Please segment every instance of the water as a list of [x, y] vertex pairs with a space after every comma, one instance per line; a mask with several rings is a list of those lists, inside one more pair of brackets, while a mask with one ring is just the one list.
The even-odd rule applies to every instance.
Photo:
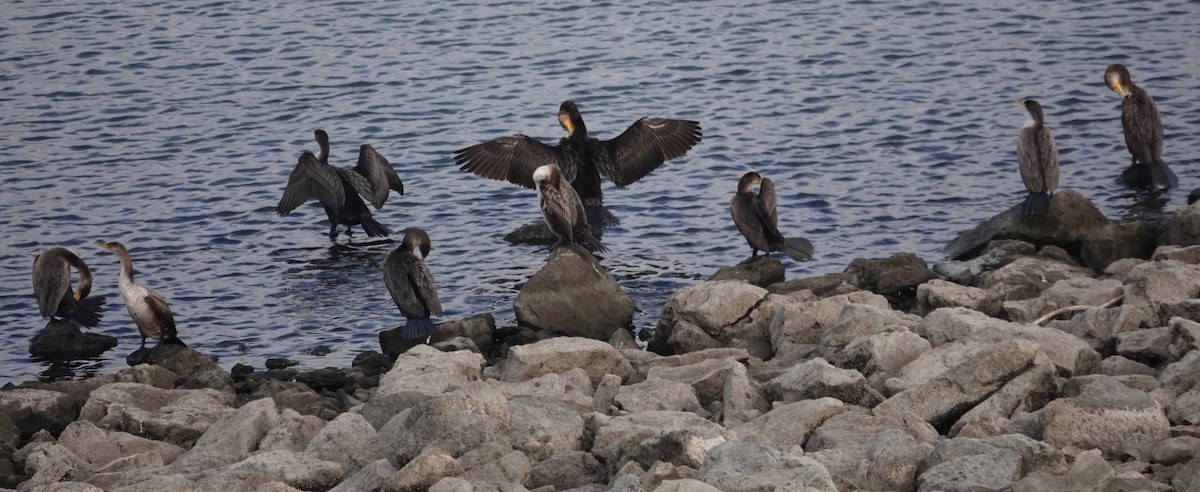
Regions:
[[[346, 366], [356, 353], [377, 347], [377, 332], [403, 323], [381, 282], [380, 262], [397, 243], [330, 245], [322, 209], [312, 203], [283, 218], [272, 212], [300, 152], [316, 150], [311, 131], [323, 127], [332, 137], [334, 162], [351, 166], [360, 143], [370, 143], [396, 166], [407, 188], [375, 216], [394, 231], [415, 225], [429, 230], [435, 248], [429, 259], [449, 319], [493, 311], [500, 325], [512, 325], [516, 290], [548, 257], [544, 246], [511, 246], [501, 238], [514, 227], [539, 220], [534, 191], [460, 172], [452, 161], [453, 150], [518, 131], [551, 143], [562, 135], [555, 116], [561, 100], [576, 100], [593, 135], [610, 139], [643, 115], [700, 120], [705, 139], [692, 151], [623, 191], [606, 185], [607, 204], [624, 224], [603, 236], [612, 252], [603, 261], [637, 302], [636, 326], [653, 326], [668, 295], [748, 256], [748, 248], [728, 217], [727, 204], [740, 174], [753, 169], [777, 182], [782, 230], [812, 239], [818, 256], [805, 265], [785, 261], [789, 277], [840, 272], [852, 259], [915, 252], [932, 263], [944, 259], [940, 249], [956, 235], [1019, 201], [1024, 193], [1015, 165], [1015, 137], [1027, 114], [1012, 101], [1026, 96], [1041, 100], [1062, 152], [1062, 186], [1080, 190], [1115, 219], [1178, 209], [1197, 182], [1200, 147], [1200, 36], [1196, 4], [1181, 1], [1027, 2], [1001, 8], [934, 2], [651, 2], [638, 6], [511, 1], [454, 5], [347, 1], [319, 4], [172, 1], [59, 3], [8, 0], [0, 9], [0, 299], [0, 382], [115, 372], [140, 339], [116, 291], [118, 260], [90, 244], [97, 238], [129, 245], [140, 279], [169, 298], [184, 340], [229, 367], [239, 362], [261, 367], [266, 357], [289, 356], [307, 367]], [[54, 244], [73, 248], [91, 265], [110, 308], [98, 331], [119, 337], [120, 345], [100, 358], [63, 366], [36, 361], [27, 354], [28, 340], [44, 326], [31, 295], [30, 268], [37, 252]], [[1114, 180], [1129, 159], [1121, 135], [1118, 99], [1101, 80], [1106, 65], [1123, 62], [1156, 99], [1165, 124], [1166, 156], [1184, 185], [1159, 198], [1132, 193]], [[333, 349], [327, 356], [305, 355], [321, 344]]]

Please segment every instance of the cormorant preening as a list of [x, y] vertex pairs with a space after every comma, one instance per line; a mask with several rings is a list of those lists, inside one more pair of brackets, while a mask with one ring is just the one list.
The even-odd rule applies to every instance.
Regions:
[[529, 188], [535, 188], [533, 176], [535, 170], [547, 164], [558, 164], [562, 174], [572, 185], [585, 207], [588, 223], [602, 228], [619, 225], [619, 220], [604, 207], [600, 178], [605, 178], [622, 188], [641, 179], [666, 161], [683, 155], [701, 140], [701, 127], [696, 121], [642, 117], [614, 139], [600, 140], [591, 137], [575, 104], [569, 100], [560, 104], [559, 123], [569, 134], [552, 147], [525, 135], [503, 137], [456, 151], [455, 159], [462, 169], [491, 179], [504, 180]]
[[[86, 327], [95, 327], [102, 318], [105, 299], [101, 297], [88, 297], [93, 282], [93, 278], [89, 268], [79, 256], [71, 250], [63, 247], [52, 247], [38, 255], [33, 266], [33, 287], [39, 310], [43, 318], [55, 318], [72, 319]], [[71, 266], [79, 272], [78, 291], [73, 291], [71, 285]]]
[[[748, 172], [740, 178], [737, 191], [730, 201], [730, 212], [737, 228], [746, 239], [752, 250], [751, 260], [755, 258], [759, 250], [766, 252], [781, 251], [795, 261], [804, 261], [810, 259], [814, 251], [813, 245], [803, 237], [785, 238], [777, 228], [778, 218], [776, 207], [776, 194], [771, 180], [762, 178], [757, 172]], [[756, 185], [760, 185], [760, 192], [756, 195], [753, 190]]]
[[109, 242], [95, 241], [96, 245], [115, 254], [121, 261], [122, 269], [118, 284], [119, 290], [128, 311], [135, 323], [142, 337], [141, 348], [145, 349], [145, 342], [148, 337], [159, 340], [160, 344], [172, 344], [187, 347], [178, 337], [173, 315], [165, 299], [157, 292], [134, 280], [132, 259], [125, 246], [119, 242]]
[[1029, 193], [1024, 202], [1022, 209], [1024, 215], [1033, 215], [1044, 214], [1048, 209], [1051, 196], [1058, 185], [1059, 177], [1058, 153], [1055, 140], [1050, 129], [1045, 123], [1044, 111], [1036, 100], [1019, 100], [1018, 104], [1027, 110], [1031, 118], [1020, 131], [1017, 141], [1017, 153], [1020, 175]]
[[431, 245], [429, 237], [425, 231], [417, 228], [412, 228], [407, 230], [400, 246], [390, 253], [385, 259], [382, 267], [384, 281], [395, 303], [408, 320], [400, 335], [406, 339], [429, 338], [437, 329], [429, 317], [442, 315], [442, 309], [435, 286], [434, 278], [423, 261], [430, 251]]
[[1131, 165], [1148, 165], [1152, 188], [1172, 188], [1178, 186], [1178, 179], [1163, 160], [1163, 129], [1156, 105], [1148, 92], [1132, 82], [1128, 69], [1120, 64], [1113, 64], [1107, 67], [1104, 76], [1106, 85], [1122, 97], [1122, 124], [1127, 148], [1132, 157]]
[[536, 184], [539, 200], [539, 207], [548, 228], [559, 238], [555, 246], [561, 244], [579, 244], [593, 252], [603, 252], [608, 251], [592, 233], [582, 202], [573, 187], [564, 185], [560, 167], [554, 164], [548, 164], [537, 168], [532, 174], [532, 179]]
[[275, 211], [280, 215], [286, 215], [312, 197], [316, 197], [323, 207], [331, 224], [329, 235], [332, 241], [336, 239], [338, 224], [346, 224], [346, 234], [351, 235], [352, 225], [361, 225], [370, 237], [388, 236], [391, 231], [373, 219], [370, 211], [360, 196], [366, 197], [376, 209], [380, 209], [388, 197], [390, 189], [403, 194], [403, 185], [390, 163], [370, 146], [365, 144], [361, 146], [357, 165], [353, 168], [342, 168], [328, 164], [329, 145], [328, 136], [323, 130], [315, 130], [315, 138], [320, 147], [320, 157], [307, 152], [301, 156], [298, 163], [289, 176], [287, 186]]

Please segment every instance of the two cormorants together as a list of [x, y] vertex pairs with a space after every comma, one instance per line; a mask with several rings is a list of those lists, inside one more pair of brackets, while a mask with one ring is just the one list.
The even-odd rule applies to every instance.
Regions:
[[1036, 215], [1043, 214], [1048, 210], [1051, 196], [1059, 181], [1059, 167], [1057, 145], [1050, 129], [1046, 124], [1043, 109], [1037, 101], [1029, 99], [1016, 101], [1029, 112], [1030, 118], [1021, 130], [1017, 140], [1017, 155], [1020, 175], [1029, 193], [1023, 204], [1022, 209], [1023, 215]]
[[554, 147], [524, 135], [504, 137], [462, 149], [455, 153], [455, 159], [462, 169], [494, 180], [504, 180], [529, 188], [536, 188], [534, 173], [544, 165], [558, 165], [561, 174], [572, 186], [582, 202], [588, 223], [602, 228], [619, 225], [619, 220], [604, 206], [600, 178], [604, 178], [623, 188], [641, 179], [666, 161], [683, 155], [702, 139], [701, 128], [697, 121], [643, 117], [635, 122], [621, 134], [610, 140], [599, 140], [590, 136], [578, 109], [573, 101], [567, 100], [560, 105], [559, 124], [569, 133]]
[[132, 259], [126, 247], [121, 242], [109, 242], [95, 241], [95, 245], [113, 253], [119, 258], [122, 266], [118, 284], [119, 290], [128, 311], [142, 337], [141, 348], [145, 348], [146, 338], [153, 338], [159, 340], [160, 344], [171, 344], [187, 347], [178, 337], [173, 315], [165, 299], [157, 292], [134, 280]]
[[[759, 250], [766, 253], [778, 251], [782, 252], [795, 261], [805, 261], [811, 258], [814, 251], [813, 245], [808, 240], [801, 237], [788, 238], [783, 236], [778, 229], [777, 198], [772, 180], [761, 177], [757, 172], [748, 172], [741, 177], [738, 183], [737, 191], [730, 201], [730, 213], [737, 228], [746, 239], [752, 250], [751, 260], [755, 259]], [[758, 194], [754, 193], [753, 186], [759, 186]]]
[[1178, 179], [1163, 160], [1163, 129], [1156, 105], [1148, 92], [1132, 82], [1128, 69], [1120, 64], [1111, 64], [1105, 71], [1104, 78], [1106, 85], [1122, 98], [1122, 124], [1127, 148], [1132, 157], [1131, 166], [1148, 166], [1151, 186], [1155, 188], [1172, 188], [1178, 186]]
[[[89, 297], [93, 281], [91, 271], [83, 260], [72, 250], [61, 247], [52, 247], [38, 255], [33, 264], [33, 284], [35, 296], [42, 318], [53, 318], [71, 319], [86, 327], [95, 327], [102, 318], [105, 301], [103, 297]], [[72, 266], [79, 273], [78, 290], [74, 291], [71, 286], [71, 270]]]
[[386, 236], [392, 234], [390, 230], [373, 219], [370, 211], [360, 196], [365, 197], [377, 209], [381, 209], [389, 195], [389, 189], [404, 195], [403, 184], [395, 170], [384, 157], [367, 144], [361, 145], [357, 165], [352, 168], [342, 168], [328, 164], [329, 140], [327, 133], [318, 129], [313, 133], [320, 148], [318, 156], [305, 152], [289, 176], [284, 193], [276, 209], [277, 214], [286, 215], [299, 206], [314, 197], [321, 203], [331, 224], [329, 235], [331, 240], [336, 240], [338, 224], [346, 224], [346, 235], [352, 235], [351, 227], [360, 224], [370, 237]]
[[560, 167], [554, 163], [538, 167], [533, 173], [533, 180], [536, 184], [539, 201], [539, 208], [548, 227], [558, 239], [555, 245], [564, 244], [579, 244], [593, 252], [606, 252], [607, 250], [593, 234], [583, 203], [573, 187], [564, 185]]
[[424, 261], [431, 248], [430, 238], [426, 232], [415, 227], [407, 230], [400, 246], [390, 253], [383, 262], [383, 278], [394, 302], [408, 321], [401, 333], [402, 338], [411, 339], [424, 338], [432, 335], [437, 330], [430, 317], [443, 315], [433, 278]]

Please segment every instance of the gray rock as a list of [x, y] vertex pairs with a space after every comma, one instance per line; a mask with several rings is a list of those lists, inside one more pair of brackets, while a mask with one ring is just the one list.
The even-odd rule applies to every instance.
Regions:
[[78, 417], [80, 410], [80, 403], [67, 394], [56, 391], [36, 389], [17, 388], [0, 392], [0, 414], [4, 414], [17, 427], [22, 439], [26, 439], [38, 430], [45, 429], [57, 434]]
[[938, 434], [936, 430], [918, 417], [910, 414], [901, 416], [883, 415], [871, 415], [869, 411], [858, 407], [847, 407], [847, 409], [830, 417], [814, 430], [804, 444], [805, 456], [810, 457], [821, 463], [829, 472], [840, 490], [852, 490], [854, 486], [853, 482], [861, 465], [870, 451], [876, 435], [887, 429], [899, 429], [920, 442], [928, 442], [937, 438]]
[[117, 460], [145, 453], [153, 453], [157, 455], [160, 463], [172, 463], [185, 451], [181, 448], [169, 443], [147, 439], [118, 431], [104, 431], [85, 419], [71, 423], [59, 436], [59, 443], [89, 463], [93, 469], [102, 469]]
[[16, 426], [8, 417], [5, 413], [0, 412], [0, 474], [5, 474], [10, 475], [15, 473], [10, 460], [20, 441], [20, 434], [19, 430]]
[[218, 421], [214, 422], [189, 450], [175, 460], [172, 466], [175, 471], [181, 473], [194, 472], [218, 467], [238, 462], [250, 455], [279, 419], [279, 414], [273, 400], [265, 398], [250, 402]]
[[517, 296], [514, 307], [518, 323], [562, 335], [607, 340], [615, 330], [631, 326], [635, 304], [603, 266], [589, 253], [578, 246], [554, 247], [547, 263], [524, 284]]
[[430, 340], [431, 344], [458, 337], [465, 337], [470, 339], [479, 350], [486, 352], [491, 349], [496, 325], [492, 313], [482, 313], [459, 319], [438, 323], [437, 331]]
[[932, 270], [946, 280], [960, 285], [973, 286], [978, 285], [978, 277], [985, 272], [994, 270], [1008, 263], [1021, 256], [1031, 256], [1035, 254], [1037, 248], [1029, 243], [1017, 240], [997, 240], [988, 242], [982, 253], [975, 257], [965, 261], [953, 260], [940, 263], [933, 266]]
[[980, 490], [1003, 490], [1012, 486], [1013, 482], [1019, 478], [1021, 470], [1021, 458], [1019, 454], [1009, 451], [998, 451], [991, 454], [977, 454], [964, 456], [937, 464], [922, 473], [918, 478], [919, 491], [954, 492], [974, 492]]
[[302, 415], [294, 410], [285, 408], [280, 413], [279, 419], [274, 426], [260, 442], [258, 449], [264, 451], [280, 449], [295, 452], [304, 451], [309, 445], [311, 441], [326, 425], [325, 421], [315, 416], [309, 415]]
[[777, 406], [765, 414], [733, 429], [739, 440], [747, 440], [754, 436], [770, 441], [778, 450], [790, 450], [794, 447], [803, 445], [814, 430], [820, 426], [828, 419], [844, 410], [845, 404], [839, 400], [831, 398], [819, 398], [821, 399], [803, 400]]
[[838, 368], [819, 358], [795, 366], [792, 370], [766, 383], [765, 389], [772, 400], [788, 402], [827, 397], [835, 398], [846, 403], [868, 407], [873, 407], [883, 401], [883, 397], [875, 390], [868, 385], [864, 377], [857, 371]]
[[1186, 464], [1179, 467], [1174, 475], [1170, 480], [1170, 484], [1178, 491], [1191, 491], [1200, 490], [1200, 457], [1196, 457]]
[[552, 486], [556, 489], [569, 489], [608, 481], [604, 466], [593, 456], [589, 453], [578, 451], [571, 451], [557, 454], [548, 459], [533, 465], [527, 485], [534, 488], [546, 486]]
[[735, 492], [769, 490], [807, 490], [836, 492], [837, 488], [829, 474], [819, 463], [811, 459], [782, 453], [760, 443], [744, 442], [726, 442], [711, 449], [700, 471], [701, 480], [722, 490]]
[[862, 304], [882, 310], [890, 309], [887, 299], [877, 294], [863, 291], [812, 301], [787, 304], [773, 318], [769, 327], [771, 343], [777, 350], [785, 344], [815, 344], [819, 342], [826, 329], [838, 322], [847, 306], [853, 304]]
[[719, 348], [724, 347], [723, 343], [707, 333], [701, 328], [687, 321], [677, 321], [671, 329], [664, 346], [670, 348], [661, 350], [665, 353], [674, 353], [681, 354]]
[[1057, 309], [1072, 306], [1099, 306], [1123, 294], [1123, 285], [1115, 279], [1107, 279], [1099, 280], [1087, 277], [1077, 277], [1060, 280], [1046, 289], [1037, 298], [1003, 302], [1003, 308], [1010, 320], [1018, 322], [1032, 322]]
[[1093, 273], [1088, 269], [1054, 260], [1038, 257], [1021, 257], [998, 269], [985, 274], [981, 277], [979, 287], [994, 292], [1004, 301], [1028, 299], [1038, 297], [1042, 291], [1062, 280], [1073, 278], [1094, 277]]
[[25, 458], [25, 474], [30, 478], [25, 484], [35, 486], [42, 486], [58, 482], [82, 480], [90, 476], [93, 472], [93, 468], [87, 461], [73, 453], [69, 448], [58, 443], [51, 443], [38, 446]]
[[689, 384], [653, 377], [635, 384], [620, 387], [613, 401], [618, 408], [630, 413], [659, 410], [695, 412], [699, 412], [702, 408], [694, 390]]
[[334, 486], [344, 478], [346, 472], [339, 463], [320, 460], [304, 453], [296, 453], [284, 450], [273, 450], [255, 454], [230, 466], [229, 470], [236, 476], [250, 478], [260, 483], [272, 480], [282, 482], [291, 487], [303, 490], [326, 490]]
[[428, 489], [431, 492], [474, 492], [474, 488], [469, 481], [459, 477], [444, 477]]
[[460, 464], [464, 469], [466, 478], [476, 484], [525, 484], [529, 478], [533, 463], [524, 453], [515, 450], [506, 443], [492, 442], [482, 445], [460, 456], [458, 460]]
[[733, 433], [690, 412], [653, 411], [611, 418], [604, 417], [588, 425], [596, 430], [591, 453], [614, 469], [631, 460], [648, 469], [656, 460], [697, 468], [702, 464], [709, 449], [732, 438]]
[[347, 475], [352, 475], [373, 462], [379, 446], [378, 431], [361, 415], [347, 412], [340, 415], [320, 429], [307, 444], [303, 451], [321, 460], [336, 462], [342, 465]]
[[1189, 352], [1176, 362], [1167, 365], [1159, 375], [1159, 380], [1163, 387], [1178, 395], [1184, 393], [1200, 384], [1200, 351], [1193, 351]]
[[[947, 352], [954, 351], [980, 343], [992, 345], [1015, 338], [1033, 342], [1052, 359], [1061, 375], [1086, 374], [1094, 372], [1099, 365], [1101, 358], [1086, 342], [1055, 329], [1032, 325], [1012, 323], [988, 317], [976, 312], [959, 308], [942, 308], [928, 315], [922, 325], [913, 330], [922, 335], [936, 348], [912, 363], [927, 363], [932, 359], [947, 359]], [[911, 375], [916, 367], [906, 366], [902, 373]], [[961, 345], [941, 346], [951, 341], [956, 341]]]
[[613, 374], [625, 378], [631, 374], [632, 366], [617, 350], [603, 341], [576, 337], [557, 337], [526, 345], [512, 347], [502, 369], [501, 380], [512, 382], [526, 381], [550, 373], [562, 373], [577, 368], [585, 369], [593, 384], [598, 383], [605, 374]]
[[449, 454], [439, 449], [432, 448], [423, 451], [385, 481], [381, 491], [406, 491], [427, 490], [445, 477], [463, 477], [464, 471], [460, 464]]
[[1151, 462], [1169, 466], [1187, 462], [1200, 455], [1200, 437], [1190, 436], [1178, 436], [1169, 438], [1156, 444], [1151, 450]]
[[1176, 210], [1162, 225], [1162, 231], [1158, 242], [1165, 245], [1190, 246], [1200, 244], [1200, 209], [1194, 203]]
[[778, 260], [765, 255], [757, 258], [752, 261], [746, 261], [730, 267], [721, 267], [708, 281], [730, 280], [743, 282], [765, 288], [770, 285], [784, 281], [785, 271], [782, 263]]
[[116, 346], [119, 342], [115, 337], [93, 332], [82, 332], [77, 324], [73, 321], [58, 320], [52, 319], [40, 332], [31, 339], [29, 350], [30, 354], [39, 357], [52, 360], [71, 360], [95, 357]]
[[[516, 382], [508, 382], [489, 379], [485, 382], [497, 388], [506, 398], [511, 399], [522, 397], [538, 397], [556, 399], [566, 404], [578, 413], [582, 414], [592, 411], [595, 403], [592, 397], [594, 392], [592, 382], [586, 371], [581, 368], [575, 368], [561, 374], [552, 372], [532, 379]], [[601, 386], [609, 376], [617, 379], [613, 391], [620, 387], [621, 378], [611, 374], [606, 374], [601, 380]], [[611, 396], [606, 405], [612, 405]]]
[[79, 418], [93, 422], [101, 429], [121, 431], [154, 440], [163, 441], [186, 448], [190, 448], [211, 425], [233, 413], [235, 401], [233, 394], [210, 389], [190, 390], [166, 390], [139, 383], [111, 383], [96, 389], [80, 411]]
[[887, 429], [876, 434], [869, 443], [866, 455], [855, 476], [854, 481], [859, 490], [915, 490], [917, 470], [934, 448], [932, 444], [919, 441], [903, 431], [896, 429]]
[[856, 340], [880, 333], [913, 328], [921, 324], [921, 318], [889, 309], [881, 309], [876, 307], [860, 304], [849, 304], [842, 311], [836, 322], [824, 330], [819, 341], [829, 355], [835, 354]]
[[619, 392], [621, 385], [621, 378], [612, 374], [606, 374], [596, 388], [593, 399], [593, 411], [607, 414], [613, 406], [616, 396]]
[[883, 390], [886, 379], [899, 375], [904, 366], [931, 350], [930, 342], [912, 332], [904, 329], [902, 330], [879, 333], [852, 342], [837, 354], [833, 362], [837, 367], [856, 370], [867, 377], [872, 387], [878, 390]]
[[[657, 491], [665, 482], [676, 480], [697, 480], [698, 483], [699, 471], [693, 468], [685, 466], [677, 466], [673, 464], [661, 461], [658, 461], [642, 474], [641, 484], [643, 489]], [[637, 463], [630, 462], [621, 470], [635, 470], [641, 468]]]
[[1174, 339], [1172, 329], [1167, 327], [1145, 329], [1118, 334], [1116, 351], [1119, 355], [1154, 366], [1170, 360], [1170, 347]]
[[722, 400], [721, 423], [727, 428], [733, 428], [758, 417], [770, 410], [770, 403], [766, 396], [765, 391], [761, 389], [758, 383], [750, 380], [747, 371], [742, 364], [734, 364], [726, 377]]
[[1018, 239], [1039, 245], [1052, 244], [1069, 247], [1094, 230], [1107, 224], [1108, 220], [1090, 201], [1074, 190], [1064, 189], [1054, 194], [1047, 214], [1035, 216], [1022, 215], [1020, 204], [1014, 206], [955, 239], [943, 250], [949, 258], [958, 259], [994, 239]]
[[855, 276], [855, 284], [861, 288], [884, 296], [899, 309], [907, 310], [915, 305], [915, 293], [917, 286], [930, 280], [940, 278], [937, 274], [930, 270], [926, 262], [913, 253], [903, 253], [884, 259], [871, 259], [857, 258], [848, 265], [844, 272]]
[[1153, 261], [1165, 261], [1170, 260], [1190, 264], [1200, 264], [1200, 245], [1186, 246], [1184, 247], [1172, 245], [1161, 245], [1156, 248], [1150, 258]]
[[1111, 347], [1115, 345], [1117, 335], [1124, 332], [1137, 330], [1142, 326], [1148, 324], [1154, 315], [1147, 306], [1126, 304], [1106, 309], [1090, 308], [1075, 315], [1064, 323], [1049, 323], [1055, 328], [1072, 335], [1085, 341], [1094, 349], [1098, 350], [1111, 351]]
[[379, 459], [365, 466], [356, 473], [351, 475], [328, 492], [353, 492], [367, 490], [377, 490], [381, 488], [385, 482], [395, 474], [396, 470], [392, 466], [387, 459]]
[[1014, 492], [1053, 492], [1067, 490], [1099, 490], [1114, 474], [1112, 469], [1105, 461], [1098, 449], [1081, 452], [1076, 458], [1075, 462], [1067, 473], [1059, 475], [1052, 474], [1042, 471], [1034, 471], [1014, 484], [1013, 488]]
[[1169, 423], [1162, 409], [1144, 393], [1130, 388], [1107, 376], [1096, 375], [1088, 377], [1077, 397], [1055, 399], [1042, 409], [1043, 437], [1046, 442], [1057, 447], [1073, 446], [1083, 449], [1099, 449], [1107, 456], [1118, 458], [1122, 456], [1147, 457], [1152, 446], [1170, 437]]
[[[1148, 262], [1137, 265], [1116, 278], [1126, 284], [1125, 295], [1123, 303], [1127, 304], [1155, 306], [1160, 303], [1193, 299], [1200, 295], [1200, 266], [1170, 261]], [[1159, 327], [1167, 323], [1155, 324]]]
[[508, 441], [508, 433], [511, 427], [511, 415], [507, 401], [499, 391], [482, 382], [466, 383], [457, 389], [419, 404], [393, 418], [404, 431], [393, 442], [383, 438], [380, 442], [389, 446], [399, 462], [406, 462], [414, 458], [426, 448], [438, 448], [455, 457], [489, 441]]
[[1200, 425], [1200, 385], [1198, 385], [1176, 397], [1167, 414], [1170, 421], [1177, 425]]
[[827, 297], [846, 294], [860, 290], [858, 286], [853, 284], [857, 281], [855, 275], [846, 273], [800, 278], [773, 284], [767, 287], [770, 293], [783, 295], [808, 291], [816, 297]]
[[1158, 371], [1140, 362], [1134, 361], [1119, 355], [1114, 355], [1104, 359], [1101, 363], [1099, 372], [1110, 376], [1135, 375], [1142, 375], [1157, 376]]
[[341, 412], [330, 399], [317, 394], [312, 388], [300, 382], [271, 380], [264, 380], [249, 397], [252, 399], [271, 398], [280, 410], [289, 409], [302, 415], [314, 416], [324, 420], [331, 420]]
[[698, 480], [687, 478], [682, 479], [668, 480], [663, 481], [659, 487], [655, 489], [655, 492], [721, 492], [721, 490]]
[[360, 412], [378, 429], [400, 411], [441, 394], [453, 387], [481, 379], [484, 360], [480, 354], [466, 351], [446, 353], [425, 345], [420, 345], [409, 350], [397, 358], [391, 369], [381, 377], [379, 386]]
[[999, 429], [991, 430], [996, 421], [1009, 419], [1015, 415], [1040, 409], [1051, 400], [1059, 395], [1059, 385], [1054, 366], [1049, 360], [1039, 354], [1035, 356], [1033, 367], [1005, 383], [1001, 388], [958, 418], [950, 429], [950, 435], [987, 436], [1000, 434]]
[[192, 349], [175, 345], [160, 345], [146, 350], [141, 354], [137, 351], [128, 357], [131, 367], [143, 363], [155, 364], [169, 370], [177, 375], [176, 386], [180, 388], [189, 389], [210, 388], [225, 391], [231, 391], [233, 387], [233, 381], [229, 373], [209, 357]]
[[939, 308], [946, 307], [962, 307], [978, 311], [993, 316], [1000, 312], [1000, 299], [995, 293], [974, 287], [967, 286], [939, 279], [933, 279], [917, 286], [917, 294], [918, 312], [925, 314]]
[[1100, 272], [1114, 261], [1125, 258], [1150, 258], [1158, 243], [1157, 239], [1160, 232], [1157, 222], [1139, 221], [1123, 223], [1111, 223], [1091, 231], [1082, 238], [1079, 256], [1088, 267]]
[[725, 389], [725, 382], [733, 368], [741, 365], [736, 359], [730, 358], [723, 359], [703, 359], [694, 363], [672, 367], [665, 364], [650, 368], [647, 375], [647, 379], [662, 379], [689, 385], [694, 391], [700, 405], [707, 407], [716, 401], [722, 400]]
[[512, 399], [508, 402], [511, 418], [511, 433], [513, 446], [534, 460], [543, 460], [559, 453], [581, 450], [584, 437], [584, 422], [577, 412], [562, 401], [546, 397], [521, 397]]
[[748, 315], [750, 311], [766, 298], [768, 292], [763, 288], [736, 281], [718, 281], [716, 282], [704, 282], [694, 286], [682, 289], [671, 296], [662, 310], [661, 318], [655, 331], [649, 342], [649, 350], [666, 355], [676, 352], [668, 342], [677, 323], [686, 322], [699, 328], [717, 340], [725, 328], [735, 323]]
[[444, 352], [468, 351], [478, 353], [482, 353], [470, 338], [464, 337], [457, 337], [430, 343], [430, 346]]

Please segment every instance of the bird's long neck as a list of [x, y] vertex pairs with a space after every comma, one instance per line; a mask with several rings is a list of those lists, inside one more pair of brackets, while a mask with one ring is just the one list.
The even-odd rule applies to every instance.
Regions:
[[322, 141], [318, 140], [319, 147], [319, 151], [318, 158], [319, 162], [324, 164], [328, 164], [329, 150], [330, 147], [328, 141]]
[[80, 276], [77, 288], [77, 297], [80, 299], [85, 298], [90, 292], [93, 282], [93, 278], [89, 268], [78, 256], [71, 255], [68, 259], [69, 264], [73, 266], [78, 271]]
[[126, 282], [133, 283], [134, 279], [134, 274], [131, 256], [130, 256], [128, 252], [120, 251], [117, 254], [120, 259], [122, 267], [121, 276], [121, 280]]

